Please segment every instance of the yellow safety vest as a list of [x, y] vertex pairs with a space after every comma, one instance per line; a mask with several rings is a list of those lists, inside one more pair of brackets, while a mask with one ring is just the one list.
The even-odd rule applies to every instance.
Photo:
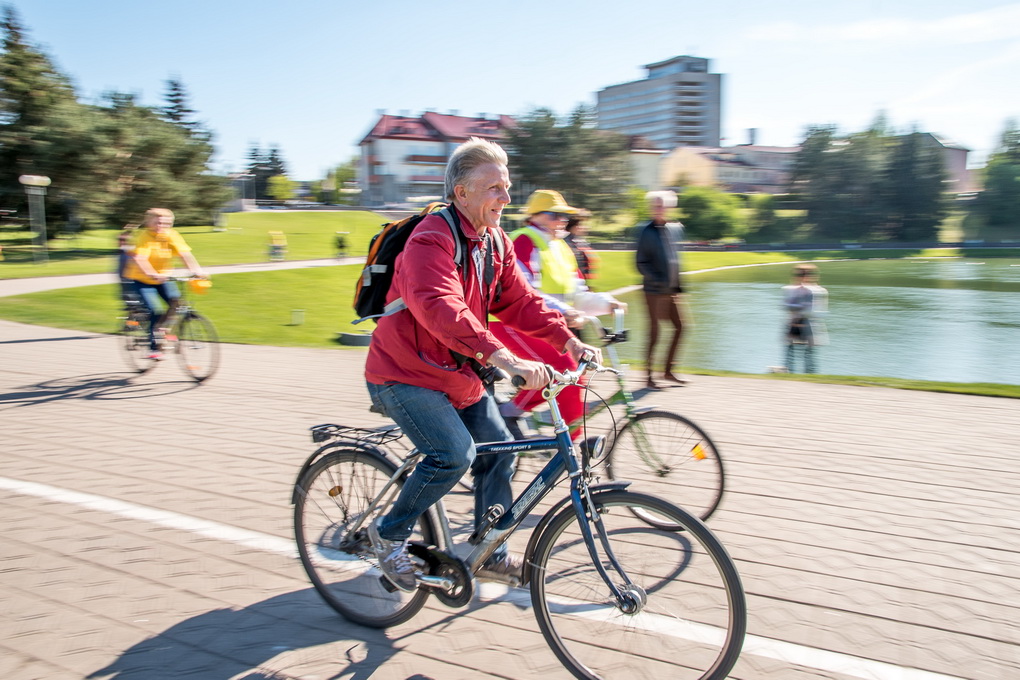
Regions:
[[528, 226], [514, 231], [510, 235], [511, 242], [521, 235], [527, 235], [540, 251], [540, 280], [536, 282], [541, 291], [548, 294], [565, 298], [574, 294], [576, 287], [575, 283], [577, 266], [576, 260], [568, 245], [561, 239], [548, 240], [534, 227]]

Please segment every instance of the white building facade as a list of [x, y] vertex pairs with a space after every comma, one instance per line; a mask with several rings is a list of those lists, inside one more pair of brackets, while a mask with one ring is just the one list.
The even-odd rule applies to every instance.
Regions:
[[644, 137], [661, 149], [671, 149], [678, 146], [719, 147], [721, 140], [721, 112], [722, 74], [709, 73], [710, 64], [708, 59], [686, 56], [678, 57], [644, 66], [648, 73], [645, 79], [606, 87], [597, 93], [597, 119], [599, 128]]
[[382, 114], [369, 133], [361, 140], [358, 176], [362, 204], [367, 206], [404, 205], [443, 199], [445, 167], [449, 156], [456, 147], [471, 137], [500, 141], [504, 129], [514, 123], [508, 116], [480, 114], [476, 117], [427, 112], [419, 116]]

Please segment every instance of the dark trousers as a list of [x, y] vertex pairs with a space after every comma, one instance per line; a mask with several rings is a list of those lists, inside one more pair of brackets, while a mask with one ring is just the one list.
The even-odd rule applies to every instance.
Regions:
[[649, 335], [646, 356], [647, 369], [650, 377], [653, 372], [653, 360], [655, 347], [659, 340], [660, 322], [672, 324], [673, 328], [673, 334], [668, 349], [664, 366], [664, 373], [671, 373], [676, 354], [681, 340], [683, 328], [683, 321], [680, 306], [680, 294], [659, 294], [646, 292], [645, 297], [649, 319]]

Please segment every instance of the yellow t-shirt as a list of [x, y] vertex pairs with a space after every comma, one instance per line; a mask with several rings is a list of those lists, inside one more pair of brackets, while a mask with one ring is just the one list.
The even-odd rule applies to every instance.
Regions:
[[[129, 251], [129, 255], [138, 255], [147, 260], [154, 270], [158, 273], [163, 274], [171, 268], [174, 258], [184, 252], [189, 252], [190, 248], [176, 230], [170, 229], [158, 234], [147, 228], [141, 228], [135, 238], [133, 246]], [[131, 279], [153, 285], [158, 282], [145, 274], [133, 259], [130, 259], [125, 269], [125, 278]]]

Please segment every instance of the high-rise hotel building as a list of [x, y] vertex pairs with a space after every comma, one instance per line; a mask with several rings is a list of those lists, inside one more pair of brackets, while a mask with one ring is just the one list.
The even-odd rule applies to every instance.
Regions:
[[719, 147], [721, 140], [721, 96], [722, 74], [709, 73], [709, 59], [687, 56], [680, 56], [645, 66], [648, 73], [645, 79], [609, 86], [597, 92], [597, 120], [599, 128], [643, 137], [659, 148], [668, 150], [680, 146], [696, 146]]

